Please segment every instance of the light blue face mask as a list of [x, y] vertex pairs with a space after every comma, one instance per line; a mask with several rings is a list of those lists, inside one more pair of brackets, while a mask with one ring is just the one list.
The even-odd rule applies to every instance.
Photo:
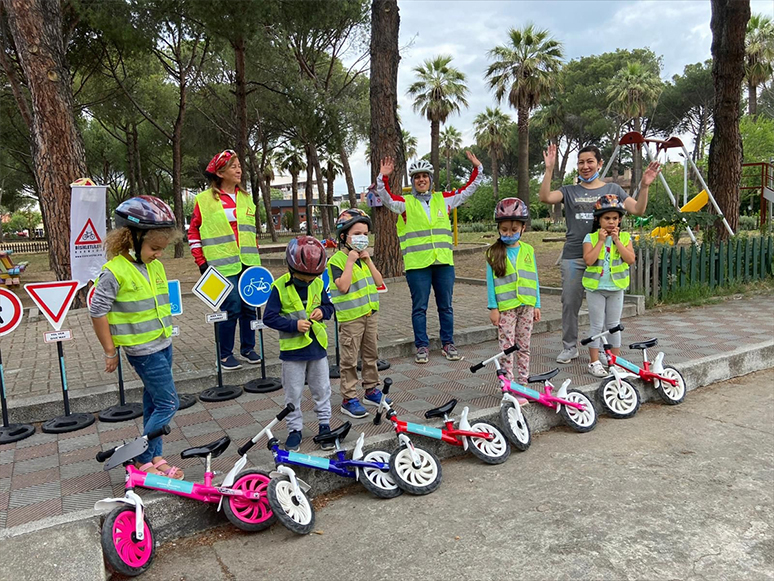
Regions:
[[520, 240], [521, 233], [517, 233], [510, 236], [506, 236], [500, 235], [500, 239], [503, 243], [507, 245], [511, 245], [514, 244]]
[[578, 177], [582, 182], [586, 183], [590, 183], [597, 179], [599, 176], [599, 170], [597, 170], [595, 174], [593, 174], [590, 178], [586, 179], [579, 175]]

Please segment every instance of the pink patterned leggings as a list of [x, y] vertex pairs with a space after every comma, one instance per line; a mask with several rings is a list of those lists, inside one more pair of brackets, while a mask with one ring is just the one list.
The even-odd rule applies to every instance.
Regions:
[[[517, 343], [520, 349], [514, 353], [504, 357], [500, 360], [509, 380], [515, 380], [522, 385], [526, 385], [529, 374], [530, 346], [530, 341], [533, 325], [534, 307], [523, 305], [514, 309], [501, 312], [498, 327], [498, 336], [500, 348], [504, 350]], [[518, 376], [514, 378], [514, 355], [516, 359]]]

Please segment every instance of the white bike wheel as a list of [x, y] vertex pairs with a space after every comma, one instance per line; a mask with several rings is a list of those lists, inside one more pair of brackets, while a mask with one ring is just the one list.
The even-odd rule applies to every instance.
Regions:
[[525, 451], [530, 447], [531, 441], [531, 432], [526, 418], [522, 413], [520, 417], [513, 403], [508, 401], [500, 407], [500, 413], [501, 425], [512, 445], [521, 451]]
[[580, 404], [584, 406], [583, 411], [574, 407], [565, 405], [561, 406], [561, 414], [570, 427], [579, 432], [587, 432], [594, 428], [596, 421], [596, 412], [590, 399], [584, 394], [577, 390], [569, 390], [565, 398], [569, 402]]
[[[380, 498], [393, 498], [402, 494], [403, 490], [399, 487], [389, 471], [389, 470], [384, 471], [377, 468], [368, 467], [370, 468], [360, 468], [359, 482], [371, 493]], [[376, 462], [385, 464], [389, 466], [390, 459], [390, 455], [387, 451], [377, 450], [369, 453], [364, 457], [363, 461], [368, 462]]]
[[669, 405], [676, 405], [680, 403], [684, 400], [687, 391], [685, 381], [683, 377], [678, 370], [671, 366], [665, 366], [661, 375], [676, 382], [674, 386], [664, 381], [656, 380], [658, 386], [657, 390], [662, 400]]
[[410, 494], [419, 495], [429, 494], [441, 486], [442, 474], [440, 463], [437, 458], [432, 452], [417, 447], [413, 448], [419, 459], [419, 465], [414, 467], [411, 451], [404, 445], [394, 451], [390, 459], [390, 472], [399, 487]]
[[616, 377], [610, 377], [603, 380], [598, 388], [597, 395], [605, 411], [612, 417], [618, 419], [624, 419], [632, 417], [636, 414], [640, 406], [640, 399], [639, 394], [635, 387], [625, 379], [621, 379], [621, 384], [620, 389]]
[[269, 484], [267, 491], [267, 496], [273, 512], [279, 521], [287, 528], [297, 534], [308, 534], [314, 526], [315, 516], [314, 510], [306, 494], [300, 489], [295, 493], [291, 482], [285, 479], [273, 478]]
[[492, 435], [491, 441], [481, 437], [468, 437], [469, 450], [478, 458], [488, 464], [499, 464], [505, 462], [510, 454], [510, 446], [508, 441], [500, 430], [491, 424], [484, 422], [480, 422], [471, 426], [469, 431], [487, 433]]

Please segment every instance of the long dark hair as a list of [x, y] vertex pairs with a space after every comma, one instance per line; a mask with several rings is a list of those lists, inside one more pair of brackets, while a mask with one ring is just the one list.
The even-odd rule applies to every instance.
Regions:
[[507, 246], [499, 238], [486, 250], [486, 257], [487, 261], [492, 268], [496, 278], [500, 278], [506, 275]]
[[594, 153], [597, 162], [602, 162], [602, 156], [601, 152], [598, 147], [592, 145], [588, 145], [579, 150], [578, 156], [582, 153], [590, 152]]

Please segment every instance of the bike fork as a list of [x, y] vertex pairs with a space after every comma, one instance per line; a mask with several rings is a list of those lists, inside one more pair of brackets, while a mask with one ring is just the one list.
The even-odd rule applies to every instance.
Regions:
[[401, 433], [398, 437], [400, 444], [406, 445], [410, 453], [412, 464], [415, 468], [419, 468], [421, 464], [421, 460], [418, 453], [417, 453], [413, 444], [409, 437], [405, 434]]

